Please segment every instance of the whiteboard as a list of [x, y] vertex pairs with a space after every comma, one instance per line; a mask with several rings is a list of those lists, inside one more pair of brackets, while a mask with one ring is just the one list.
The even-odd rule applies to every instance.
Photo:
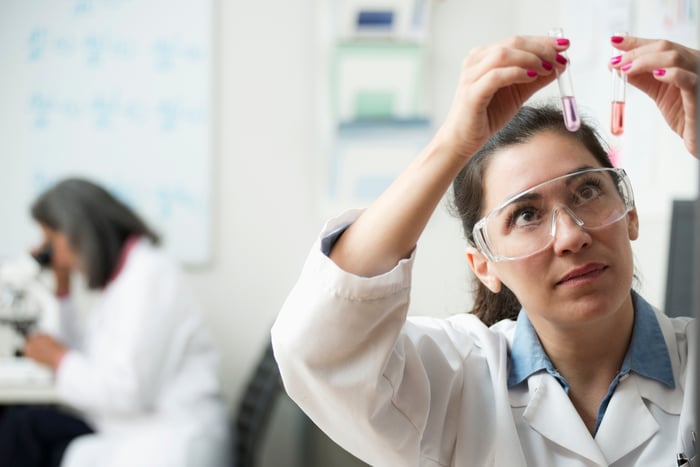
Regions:
[[212, 87], [213, 0], [3, 0], [0, 9], [0, 55], [3, 59], [0, 78], [0, 214], [3, 227], [0, 232], [0, 257], [12, 256], [25, 249], [36, 228], [29, 217], [29, 208], [34, 198], [55, 181], [66, 176], [85, 176], [103, 185], [137, 211], [162, 236], [165, 249], [183, 263], [200, 264], [209, 260], [211, 233]]

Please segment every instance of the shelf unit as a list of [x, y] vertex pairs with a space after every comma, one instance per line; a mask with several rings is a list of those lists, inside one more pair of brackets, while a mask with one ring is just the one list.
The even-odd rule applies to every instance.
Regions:
[[365, 206], [378, 196], [428, 141], [432, 133], [431, 103], [429, 97], [431, 77], [429, 67], [429, 45], [430, 3], [426, 0], [373, 2], [370, 7], [367, 2], [320, 0], [318, 11], [318, 40], [319, 48], [317, 109], [319, 188], [322, 216], [327, 217], [347, 208]]

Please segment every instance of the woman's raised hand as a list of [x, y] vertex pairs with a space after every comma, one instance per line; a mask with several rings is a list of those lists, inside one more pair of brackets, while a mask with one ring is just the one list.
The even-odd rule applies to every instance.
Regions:
[[696, 130], [696, 95], [698, 67], [700, 56], [698, 51], [667, 40], [656, 40], [625, 36], [611, 36], [611, 44], [623, 53], [612, 58], [608, 67], [620, 69], [627, 74], [628, 82], [643, 91], [653, 99], [669, 125], [683, 140], [687, 149], [698, 158]]
[[436, 136], [438, 142], [450, 146], [451, 152], [465, 161], [484, 144], [490, 136], [505, 125], [534, 93], [556, 79], [555, 70], [564, 70], [567, 60], [559, 53], [569, 48], [569, 41], [565, 39], [540, 36], [515, 36], [491, 45], [480, 47], [471, 51], [463, 62], [459, 83], [446, 119]]

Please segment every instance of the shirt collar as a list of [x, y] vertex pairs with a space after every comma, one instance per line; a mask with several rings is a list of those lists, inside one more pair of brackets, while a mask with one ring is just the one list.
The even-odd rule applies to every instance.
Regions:
[[[661, 329], [652, 306], [632, 289], [632, 299], [635, 315], [631, 340], [621, 368], [620, 373], [624, 374], [632, 371], [642, 376], [658, 381], [672, 389], [675, 385], [669, 354]], [[557, 377], [566, 389], [566, 382], [561, 378], [543, 349], [535, 330], [525, 312], [521, 309], [517, 319], [512, 349], [508, 381], [509, 388], [523, 382], [531, 375], [539, 371], [544, 370]]]
[[672, 367], [668, 350], [664, 337], [653, 307], [636, 292], [632, 290], [632, 299], [635, 312], [635, 319], [630, 346], [623, 362], [622, 370], [627, 369], [641, 375], [658, 381], [673, 389], [675, 385]]
[[551, 361], [546, 354], [532, 325], [524, 309], [521, 309], [517, 319], [513, 342], [511, 352], [511, 358], [508, 379], [508, 386], [509, 388], [518, 384], [525, 380], [531, 375], [542, 370], [554, 375], [556, 372]]

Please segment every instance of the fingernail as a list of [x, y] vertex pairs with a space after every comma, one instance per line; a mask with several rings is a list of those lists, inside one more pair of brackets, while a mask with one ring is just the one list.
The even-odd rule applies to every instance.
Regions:
[[625, 72], [629, 71], [632, 67], [632, 62], [629, 62], [621, 67], [620, 69]]
[[534, 70], [527, 70], [526, 72], [528, 77], [534, 77], [538, 75], [538, 73]]
[[624, 38], [624, 36], [620, 36], [615, 35], [611, 36], [611, 42], [618, 44], [623, 42]]
[[563, 56], [561, 54], [557, 54], [556, 57], [555, 56], [557, 62], [564, 65], [567, 63], [567, 59]]
[[612, 65], [615, 65], [621, 62], [621, 57], [623, 56], [619, 55], [618, 56], [612, 57], [610, 61], [611, 66]]
[[570, 42], [568, 39], [564, 38], [559, 38], [556, 40], [556, 44], [560, 46], [565, 46], [570, 44]]
[[553, 66], [552, 64], [547, 61], [543, 60], [542, 60], [541, 64], [544, 69], [550, 71], [548, 70], [552, 70]]
[[660, 77], [665, 75], [666, 74], [666, 70], [664, 69], [655, 69], [654, 71], [653, 69], [653, 74]]

